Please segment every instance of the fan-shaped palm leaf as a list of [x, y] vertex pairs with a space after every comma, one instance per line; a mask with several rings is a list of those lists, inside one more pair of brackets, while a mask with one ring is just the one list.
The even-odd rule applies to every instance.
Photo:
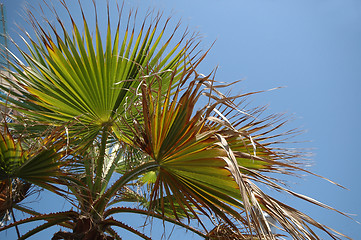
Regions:
[[[0, 132], [0, 184], [1, 188], [0, 193], [0, 212], [1, 220], [11, 212], [13, 214], [12, 209], [16, 207], [18, 203], [22, 202], [25, 198], [29, 196], [32, 184], [45, 188], [61, 194], [61, 189], [53, 185], [61, 181], [57, 178], [63, 175], [61, 168], [66, 162], [62, 159], [66, 151], [64, 147], [65, 143], [62, 132], [55, 132], [39, 140], [40, 143], [33, 143], [33, 145], [41, 144], [40, 148], [32, 146], [29, 150], [24, 150], [20, 140], [16, 141], [8, 130], [6, 123], [4, 123], [4, 130]], [[17, 228], [18, 235], [19, 233]]]
[[35, 146], [41, 145], [41, 147], [30, 148], [29, 150], [23, 149], [20, 140], [16, 141], [8, 130], [6, 126], [5, 127], [4, 133], [0, 133], [0, 179], [1, 181], [9, 179], [20, 178], [28, 182], [30, 182], [43, 187], [47, 187], [49, 183], [53, 182], [54, 183], [58, 181], [55, 178], [61, 175], [61, 167], [65, 165], [67, 162], [62, 160], [67, 150], [65, 146], [66, 140], [64, 137], [64, 132], [60, 131], [57, 129], [51, 134], [42, 139], [38, 139], [40, 143], [34, 143]]
[[[19, 48], [19, 50], [26, 62], [26, 65], [14, 56], [16, 64], [12, 63], [17, 73], [12, 76], [15, 80], [9, 79], [12, 89], [1, 87], [8, 92], [12, 92], [13, 97], [8, 99], [13, 108], [24, 113], [33, 120], [46, 125], [51, 124], [61, 125], [65, 122], [75, 122], [74, 127], [81, 129], [91, 136], [96, 136], [105, 125], [108, 129], [120, 115], [122, 116], [133, 109], [133, 104], [139, 104], [137, 97], [137, 89], [141, 81], [151, 81], [155, 78], [151, 74], [144, 78], [145, 72], [158, 72], [164, 86], [168, 86], [170, 72], [186, 64], [192, 59], [192, 42], [183, 43], [183, 39], [170, 48], [171, 41], [178, 27], [174, 30], [172, 35], [163, 42], [164, 35], [168, 21], [161, 27], [159, 14], [149, 23], [145, 20], [138, 31], [132, 24], [132, 13], [123, 23], [122, 14], [120, 9], [118, 24], [113, 35], [109, 16], [105, 35], [103, 37], [97, 20], [95, 24], [95, 34], [91, 35], [88, 22], [84, 14], [82, 24], [78, 25], [73, 19], [65, 3], [62, 2], [69, 15], [72, 25], [72, 32], [67, 31], [62, 21], [54, 10], [62, 35], [55, 25], [48, 21], [48, 27], [52, 33], [48, 33], [47, 29], [42, 26], [30, 12], [31, 22], [35, 30], [35, 38], [28, 35], [29, 39], [26, 43], [30, 54]], [[79, 29], [85, 29], [82, 34]], [[172, 83], [177, 85], [177, 79]]]
[[[273, 131], [278, 129], [283, 123], [278, 124], [270, 122], [274, 117], [258, 120], [258, 118], [242, 112], [243, 117], [236, 116], [236, 120], [232, 124], [225, 116], [237, 110], [231, 97], [227, 98], [221, 95], [216, 103], [194, 112], [194, 108], [198, 99], [202, 94], [202, 86], [208, 86], [211, 81], [206, 77], [192, 80], [184, 90], [179, 87], [172, 95], [170, 87], [165, 97], [150, 85], [142, 84], [142, 109], [145, 123], [134, 121], [134, 125], [127, 126], [134, 131], [132, 135], [123, 134], [151, 158], [157, 166], [157, 178], [153, 186], [151, 196], [154, 206], [159, 205], [165, 209], [170, 207], [173, 211], [175, 218], [179, 219], [177, 208], [181, 207], [184, 213], [190, 213], [197, 217], [199, 213], [209, 216], [213, 214], [238, 231], [231, 218], [239, 220], [244, 226], [248, 226], [244, 234], [256, 235], [260, 238], [274, 239], [265, 216], [266, 212], [279, 222], [282, 227], [292, 236], [296, 239], [308, 238], [317, 239], [313, 231], [309, 231], [307, 223], [315, 226], [327, 232], [331, 237], [336, 238], [338, 233], [330, 231], [306, 215], [279, 202], [262, 192], [252, 181], [266, 184], [278, 190], [283, 190], [296, 196], [323, 207], [331, 208], [316, 201], [286, 189], [274, 182], [272, 178], [262, 175], [262, 171], [284, 173], [302, 170], [295, 161], [290, 161], [299, 154], [283, 151], [283, 155], [271, 148], [273, 141], [283, 134], [268, 135]], [[180, 86], [184, 84], [191, 75], [192, 71], [185, 71]], [[217, 109], [222, 109], [222, 105], [226, 106], [223, 112], [230, 108], [230, 113], [225, 114]], [[281, 219], [279, 212], [285, 213], [285, 217]], [[155, 97], [154, 92], [158, 93]]]

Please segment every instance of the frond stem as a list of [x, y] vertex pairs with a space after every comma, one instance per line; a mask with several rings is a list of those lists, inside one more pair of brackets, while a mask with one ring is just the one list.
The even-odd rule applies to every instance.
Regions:
[[[20, 232], [18, 227], [17, 224], [15, 227], [17, 234], [19, 240], [21, 236], [20, 237]], [[11, 208], [11, 212], [13, 219], [14, 222], [16, 222], [15, 215], [13, 209], [14, 208]]]
[[96, 172], [94, 189], [93, 194], [98, 194], [101, 190], [101, 186], [103, 178], [103, 169], [105, 154], [107, 141], [109, 134], [109, 129], [110, 129], [109, 125], [104, 125], [102, 130], [102, 134], [101, 138], [99, 154], [96, 164]]
[[94, 209], [96, 209], [100, 212], [102, 213], [106, 207], [110, 200], [112, 196], [114, 196], [119, 189], [120, 189], [126, 184], [138, 176], [156, 168], [159, 167], [158, 163], [154, 161], [150, 162], [148, 162], [141, 165], [131, 170], [131, 171], [127, 172], [114, 183], [94, 204]]

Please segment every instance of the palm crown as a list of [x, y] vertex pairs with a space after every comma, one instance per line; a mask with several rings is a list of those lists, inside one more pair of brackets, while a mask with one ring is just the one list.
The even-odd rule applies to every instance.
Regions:
[[[39, 220], [47, 221], [18, 238], [24, 239], [54, 225], [59, 225], [70, 230], [56, 232], [52, 239], [122, 239], [113, 227], [120, 227], [132, 232], [145, 239], [151, 238], [113, 216], [118, 213], [134, 213], [158, 218], [183, 227], [207, 239], [248, 239], [274, 239], [278, 236], [271, 232], [266, 213], [277, 222], [279, 227], [295, 239], [319, 239], [309, 226], [314, 226], [326, 232], [334, 239], [338, 238], [338, 233], [317, 222], [308, 216], [264, 193], [256, 184], [264, 184], [326, 208], [331, 208], [308, 197], [292, 192], [267, 173], [282, 174], [292, 174], [296, 171], [304, 171], [297, 161], [301, 154], [280, 148], [278, 144], [291, 135], [292, 130], [280, 135], [279, 130], [285, 123], [281, 115], [260, 118], [263, 108], [244, 110], [244, 99], [248, 94], [237, 96], [228, 96], [221, 93], [220, 89], [227, 86], [219, 85], [209, 76], [197, 73], [196, 68], [207, 54], [198, 52], [196, 36], [184, 33], [178, 42], [172, 43], [178, 35], [178, 26], [166, 37], [169, 19], [164, 22], [160, 14], [152, 19], [149, 15], [138, 30], [132, 20], [136, 14], [123, 12], [123, 7], [118, 7], [119, 19], [114, 30], [110, 21], [109, 6], [106, 33], [101, 32], [98, 17], [96, 17], [94, 34], [81, 7], [82, 20], [79, 25], [64, 1], [59, 1], [67, 12], [71, 23], [71, 32], [58, 15], [56, 9], [52, 9], [57, 25], [48, 19], [44, 27], [30, 11], [29, 18], [35, 34], [27, 34], [27, 50], [18, 47], [24, 62], [14, 55], [10, 63], [15, 71], [8, 77], [9, 87], [2, 86], [3, 90], [9, 93], [5, 105], [19, 113], [12, 116], [14, 122], [6, 124], [0, 138], [1, 156], [0, 180], [4, 190], [2, 199], [12, 199], [16, 189], [10, 190], [19, 181], [46, 189], [68, 199], [76, 209], [55, 213], [40, 213], [18, 204], [19, 199], [12, 200], [0, 210], [4, 214], [14, 208], [29, 213], [29, 217], [4, 226], [1, 230]], [[202, 229], [198, 229], [192, 224], [185, 224], [184, 219], [194, 220], [201, 224]], [[122, 202], [138, 202], [140, 207], [128, 208]], [[204, 221], [204, 215], [216, 226], [213, 230]], [[109, 184], [111, 178], [116, 180], [113, 184]], [[196, 109], [204, 101], [204, 107]]]

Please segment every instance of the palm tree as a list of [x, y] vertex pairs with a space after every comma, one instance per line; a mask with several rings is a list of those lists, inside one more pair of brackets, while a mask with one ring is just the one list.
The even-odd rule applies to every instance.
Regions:
[[[123, 228], [145, 239], [151, 238], [117, 217], [116, 213], [133, 213], [160, 219], [187, 229], [207, 239], [275, 239], [279, 236], [271, 232], [266, 213], [275, 220], [282, 231], [295, 239], [320, 239], [310, 226], [321, 229], [337, 240], [341, 234], [319, 223], [303, 213], [279, 201], [263, 192], [256, 184], [262, 184], [326, 208], [331, 208], [308, 197], [291, 191], [278, 182], [276, 176], [298, 172], [306, 172], [297, 160], [303, 154], [285, 149], [279, 145], [296, 132], [290, 131], [280, 134], [279, 129], [286, 123], [281, 115], [261, 116], [264, 108], [246, 109], [245, 97], [253, 93], [236, 96], [223, 95], [220, 89], [227, 86], [217, 84], [210, 75], [205, 76], [197, 72], [197, 67], [207, 55], [198, 51], [197, 35], [178, 34], [178, 24], [167, 38], [169, 19], [163, 22], [161, 14], [148, 14], [138, 31], [134, 22], [137, 14], [133, 12], [125, 13], [123, 6], [118, 7], [119, 18], [115, 28], [112, 27], [109, 6], [106, 27], [103, 33], [94, 0], [95, 17], [94, 33], [80, 4], [82, 20], [79, 24], [64, 0], [59, 0], [71, 23], [70, 29], [54, 7], [49, 7], [56, 21], [48, 17], [43, 21], [38, 21], [34, 13], [29, 12], [29, 21], [33, 27], [34, 34], [25, 33], [27, 50], [18, 46], [22, 59], [13, 54], [10, 63], [14, 71], [7, 79], [11, 87], [0, 87], [9, 95], [5, 104], [20, 114], [12, 116], [14, 123], [4, 124], [5, 130], [1, 139], [2, 151], [0, 181], [9, 189], [17, 180], [43, 188], [67, 199], [72, 206], [71, 210], [54, 213], [41, 213], [20, 205], [17, 200], [7, 207], [6, 211], [13, 208], [28, 213], [30, 217], [5, 225], [0, 231], [38, 220], [46, 220], [43, 224], [20, 236], [22, 240], [56, 224], [70, 230], [56, 232], [52, 239], [121, 239], [114, 227]], [[138, 207], [127, 207], [126, 202], [136, 202]], [[8, 155], [9, 149], [16, 149], [13, 157]], [[199, 223], [201, 229], [196, 228], [194, 222]], [[178, 36], [180, 41], [172, 43]]]

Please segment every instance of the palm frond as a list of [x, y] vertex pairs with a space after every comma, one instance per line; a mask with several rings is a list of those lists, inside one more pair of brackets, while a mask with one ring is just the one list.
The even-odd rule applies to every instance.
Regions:
[[34, 146], [30, 146], [29, 150], [23, 149], [20, 139], [16, 142], [5, 123], [4, 128], [5, 128], [4, 133], [0, 133], [0, 148], [1, 152], [0, 179], [3, 180], [16, 178], [20, 178], [31, 183], [47, 188], [51, 182], [56, 183], [55, 177], [62, 175], [61, 167], [65, 165], [66, 161], [62, 159], [67, 151], [66, 147], [66, 137], [64, 136], [64, 132], [57, 129], [51, 134], [42, 139], [37, 139], [40, 143], [41, 147], [37, 147], [38, 143], [34, 142]]
[[[64, 7], [69, 13], [69, 18], [72, 23], [72, 32], [67, 31], [63, 22], [54, 9], [54, 14], [57, 20], [57, 25], [51, 21], [47, 21], [47, 27], [42, 26], [30, 12], [30, 22], [34, 28], [36, 37], [27, 36], [28, 40], [23, 39], [28, 47], [29, 54], [19, 47], [18, 49], [26, 63], [13, 55], [14, 60], [11, 64], [16, 71], [10, 78], [5, 76], [11, 87], [1, 86], [5, 91], [11, 93], [8, 102], [11, 107], [26, 115], [32, 121], [45, 125], [51, 124], [60, 125], [66, 122], [77, 122], [72, 127], [78, 133], [82, 130], [94, 138], [104, 125], [112, 126], [118, 117], [134, 111], [133, 104], [137, 104], [137, 89], [142, 81], [154, 81], [155, 77], [149, 72], [157, 72], [163, 80], [159, 88], [169, 85], [169, 75], [183, 66], [188, 66], [197, 53], [192, 54], [194, 46], [193, 40], [185, 42], [186, 32], [179, 42], [172, 44], [177, 27], [168, 39], [164, 36], [169, 19], [161, 26], [161, 13], [149, 21], [145, 20], [139, 29], [132, 25], [132, 13], [127, 17], [123, 17], [120, 11], [117, 27], [113, 34], [109, 17], [104, 37], [101, 33], [98, 20], [95, 24], [95, 34], [91, 34], [89, 23], [84, 14], [80, 25], [74, 21], [64, 1]], [[179, 78], [179, 73], [176, 77], [171, 78], [175, 87]], [[82, 34], [79, 29], [85, 29]], [[124, 24], [121, 18], [125, 18]], [[125, 24], [125, 28], [121, 25]]]
[[[201, 213], [209, 217], [216, 215], [220, 223], [225, 222], [237, 232], [237, 227], [232, 219], [236, 219], [246, 227], [243, 234], [256, 236], [261, 239], [274, 239], [265, 216], [266, 212], [272, 217], [276, 212], [283, 211], [288, 217], [275, 216], [280, 225], [295, 239], [301, 239], [306, 238], [317, 239], [317, 235], [311, 230], [307, 224], [317, 227], [326, 232], [336, 240], [338, 232], [331, 231], [297, 210], [282, 205], [270, 204], [271, 200], [252, 181], [258, 182], [286, 192], [317, 205], [331, 209], [317, 201], [292, 192], [274, 182], [272, 178], [262, 174], [263, 172], [286, 173], [291, 174], [296, 171], [304, 171], [294, 159], [300, 157], [298, 153], [288, 153], [283, 150], [281, 154], [272, 148], [279, 140], [273, 140], [283, 136], [292, 135], [292, 131], [283, 134], [279, 133], [274, 135], [269, 134], [277, 131], [284, 123], [276, 124], [274, 116], [261, 120], [250, 114], [238, 109], [234, 100], [245, 96], [227, 97], [216, 91], [214, 97], [217, 101], [195, 112], [194, 107], [202, 92], [202, 86], [209, 88], [211, 80], [206, 77], [201, 77], [191, 70], [185, 70], [181, 84], [187, 81], [190, 75], [194, 73], [196, 77], [185, 89], [177, 88], [175, 92], [165, 94], [145, 84], [141, 85], [142, 93], [142, 109], [144, 118], [143, 122], [134, 121], [133, 125], [128, 126], [134, 133], [129, 136], [125, 133], [126, 137], [158, 164], [157, 178], [152, 187], [151, 199], [155, 205], [150, 207], [160, 206], [164, 216], [166, 209], [171, 208], [176, 219], [179, 206], [185, 214], [191, 214], [196, 217]], [[226, 116], [235, 112], [243, 115], [232, 122]], [[263, 112], [257, 109], [256, 113]]]

